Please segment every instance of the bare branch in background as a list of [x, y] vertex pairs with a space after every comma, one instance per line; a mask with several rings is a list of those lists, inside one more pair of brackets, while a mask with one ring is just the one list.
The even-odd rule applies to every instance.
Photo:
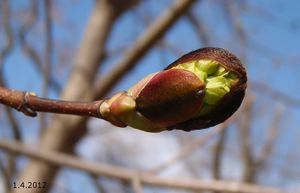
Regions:
[[143, 189], [139, 173], [137, 172], [134, 176], [132, 180], [132, 185], [134, 192], [135, 193], [142, 193], [144, 192]]
[[[228, 132], [226, 128], [228, 127], [228, 125], [224, 124], [224, 127], [225, 129], [222, 130], [219, 135], [219, 138], [212, 151], [212, 171], [213, 179], [218, 180], [222, 179], [221, 178], [221, 173], [222, 161], [223, 153], [225, 148], [226, 136], [227, 132]], [[216, 192], [214, 193], [218, 193], [220, 192]]]
[[251, 141], [251, 127], [250, 122], [251, 124], [252, 113], [253, 99], [247, 99], [244, 108], [243, 116], [240, 121], [239, 128], [241, 137], [242, 149], [242, 158], [244, 166], [243, 181], [248, 182], [254, 183], [258, 174], [263, 168], [267, 160], [270, 156], [274, 147], [274, 143], [278, 136], [279, 128], [279, 123], [281, 119], [282, 113], [282, 109], [278, 108], [275, 112], [269, 128], [268, 133], [265, 144], [261, 148], [258, 158], [253, 155]]
[[98, 193], [107, 193], [107, 192], [104, 188], [101, 182], [99, 181], [98, 176], [94, 175], [90, 175], [91, 179], [91, 180], [97, 189], [98, 191]]
[[[2, 10], [1, 10], [3, 21], [3, 26], [5, 30], [6, 40], [6, 44], [4, 48], [0, 50], [0, 86], [6, 86], [5, 80], [4, 79], [3, 70], [5, 61], [12, 49], [14, 44], [14, 39], [12, 29], [10, 22], [10, 8], [9, 1], [7, 0], [3, 0], [1, 6]], [[10, 108], [5, 108], [10, 124], [11, 123], [13, 131], [13, 135], [15, 139], [20, 140], [21, 138], [20, 129], [19, 124], [17, 120], [14, 116], [13, 113]]]
[[251, 137], [250, 133], [252, 117], [252, 107], [254, 100], [254, 99], [249, 98], [251, 99], [246, 100], [244, 104], [243, 113], [238, 125], [239, 125], [239, 129], [241, 148], [241, 157], [244, 169], [242, 179], [243, 182], [254, 182], [255, 178], [255, 165], [254, 158], [252, 154]]
[[160, 40], [158, 43], [160, 48], [161, 46], [162, 48], [171, 52], [175, 55], [177, 56], [181, 56], [185, 54], [185, 52], [179, 48], [174, 44], [173, 44], [170, 42], [164, 39]]
[[[45, 60], [44, 58], [43, 73], [43, 78], [44, 80], [42, 88], [42, 97], [47, 97], [50, 84], [51, 77], [52, 71], [52, 65], [53, 47], [53, 43], [52, 24], [52, 14], [51, 16], [52, 10], [52, 4], [51, 0], [45, 0], [44, 3], [45, 19], [44, 17], [45, 31], [45, 45], [44, 54]], [[41, 130], [45, 127], [46, 123], [46, 115], [41, 113], [40, 118], [40, 128]]]
[[226, 17], [227, 15], [228, 20], [232, 26], [232, 27], [235, 31], [240, 43], [241, 56], [240, 57], [243, 61], [244, 63], [247, 59], [247, 42], [246, 31], [244, 30], [243, 23], [241, 19], [241, 12], [240, 14], [241, 9], [237, 8], [238, 4], [237, 5], [237, 1], [231, 0], [227, 0], [229, 1], [220, 1], [220, 4], [223, 5], [223, 6], [225, 13]]
[[209, 36], [206, 29], [205, 30], [204, 24], [200, 19], [200, 18], [195, 15], [192, 11], [188, 11], [187, 14], [187, 18], [188, 20], [194, 28], [200, 40], [201, 41], [202, 41], [204, 47], [208, 46], [209, 44]]
[[[136, 171], [115, 166], [97, 163], [92, 163], [73, 156], [51, 151], [45, 150], [33, 150], [28, 148], [21, 143], [17, 142], [2, 140], [0, 143], [0, 148], [6, 151], [10, 151], [30, 157], [31, 159], [35, 159], [44, 162], [46, 162], [51, 165], [62, 166], [79, 169], [87, 172], [94, 175], [100, 175], [105, 176], [111, 178], [115, 178], [128, 181], [133, 181], [136, 177]], [[261, 186], [244, 183], [226, 181], [208, 180], [202, 180], [183, 178], [163, 178], [148, 174], [149, 173], [140, 173], [139, 178], [141, 182], [146, 185], [169, 188], [192, 190], [222, 191], [226, 192], [235, 193], [289, 193], [283, 190]]]
[[[103, 58], [105, 51], [106, 42], [112, 29], [114, 22], [129, 6], [137, 1], [133, 0], [129, 2], [118, 1], [98, 0], [95, 4], [80, 45], [76, 55], [74, 58], [74, 63], [68, 80], [65, 85], [65, 88], [60, 97], [65, 100], [80, 101], [88, 101], [92, 100], [93, 90], [92, 86]], [[54, 116], [49, 125], [44, 131], [40, 144], [41, 148], [56, 151], [72, 152], [73, 148], [78, 140], [83, 136], [86, 131], [87, 117], [80, 117], [60, 115], [61, 116]], [[18, 179], [34, 179], [40, 181], [52, 182], [58, 170], [58, 168], [51, 167], [45, 163], [32, 160], [20, 175]], [[36, 189], [35, 188], [34, 193], [42, 193], [46, 190]], [[15, 189], [13, 193], [24, 193], [24, 190], [19, 190]]]
[[[10, 4], [8, 0], [4, 0], [0, 2], [1, 13], [2, 13], [3, 26], [6, 38], [6, 43], [2, 49], [1, 47], [0, 54], [0, 87], [2, 86], [6, 86], [6, 83], [4, 77], [3, 70], [5, 62], [5, 61], [12, 50], [14, 45], [14, 39], [13, 32], [11, 24], [11, 11]], [[21, 139], [21, 132], [19, 123], [12, 110], [11, 108], [5, 107], [5, 110], [7, 117], [12, 129], [12, 135], [13, 139], [20, 141]], [[7, 171], [3, 171], [3, 174], [6, 174], [4, 178], [10, 182], [10, 181], [15, 174], [16, 167], [15, 162], [15, 155], [13, 154], [7, 154], [7, 167], [2, 167], [0, 168]]]
[[294, 107], [300, 108], [300, 99], [292, 97], [280, 91], [274, 89], [269, 86], [270, 85], [264, 84], [266, 83], [252, 81], [250, 85], [250, 88], [263, 94], [269, 95], [271, 99], [277, 100], [287, 105]]
[[114, 65], [114, 69], [107, 73], [107, 75], [99, 80], [94, 89], [96, 90], [95, 93], [94, 98], [100, 98], [104, 96], [104, 94], [108, 92], [127, 72], [131, 70], [134, 66], [149, 50], [173, 25], [188, 9], [192, 4], [197, 1], [183, 0], [178, 0], [172, 5], [148, 27], [144, 34], [142, 34], [130, 48], [124, 53], [124, 56], [118, 64]]
[[[22, 48], [25, 53], [32, 60], [34, 65], [39, 72], [41, 72], [41, 74], [46, 75], [46, 77], [48, 80], [44, 82], [44, 86], [49, 84], [54, 90], [59, 91], [61, 90], [61, 86], [49, 75], [49, 77], [47, 77], [48, 76], [46, 71], [48, 71], [46, 65], [50, 66], [49, 65], [45, 63], [45, 65], [43, 65], [43, 60], [38, 51], [33, 48], [26, 40], [26, 38], [29, 32], [37, 21], [38, 13], [38, 5], [39, 1], [35, 0], [31, 0], [30, 3], [30, 9], [28, 18], [23, 24], [20, 29], [18, 34]], [[47, 41], [51, 41], [50, 33], [46, 35], [46, 46], [49, 42]], [[48, 33], [47, 30], [49, 31], [50, 29], [47, 29], [49, 24], [44, 24], [48, 26], [46, 26], [46, 33]], [[47, 54], [51, 55], [51, 52]], [[49, 57], [46, 54], [45, 57]], [[52, 46], [50, 45], [50, 49], [51, 49]], [[49, 48], [46, 48], [46, 50], [49, 49]]]
[[210, 140], [214, 137], [216, 136], [225, 129], [224, 124], [221, 124], [220, 126], [210, 133], [204, 136], [196, 138], [192, 140], [181, 148], [178, 152], [169, 159], [158, 166], [157, 166], [149, 171], [150, 173], [157, 174], [167, 169], [167, 168], [172, 166], [177, 162], [181, 161], [185, 159], [196, 150], [199, 146], [203, 146], [204, 145]]
[[273, 151], [275, 144], [276, 140], [278, 137], [280, 122], [282, 118], [283, 113], [283, 109], [279, 107], [275, 110], [273, 118], [270, 123], [270, 125], [267, 131], [268, 132], [267, 135], [265, 142], [265, 143], [262, 147], [260, 153], [256, 159], [255, 162], [256, 166], [260, 171], [262, 168], [266, 163], [266, 162], [270, 157]]
[[[4, 185], [3, 191], [4, 190], [5, 192], [9, 192], [11, 184], [11, 175], [9, 174], [7, 169], [1, 160], [0, 161], [0, 179], [4, 181], [3, 185]], [[13, 155], [13, 153], [8, 153], [8, 157], [10, 155]]]

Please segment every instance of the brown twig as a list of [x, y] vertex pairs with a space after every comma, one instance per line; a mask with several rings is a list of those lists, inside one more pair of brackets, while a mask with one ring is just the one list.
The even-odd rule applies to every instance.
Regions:
[[27, 92], [23, 92], [12, 90], [6, 88], [0, 87], [0, 103], [4, 104], [17, 110], [24, 113], [26, 115], [33, 117], [37, 115], [36, 111], [41, 112], [47, 112], [65, 114], [69, 114], [94, 117], [102, 118], [102, 115], [98, 112], [99, 107], [102, 102], [101, 100], [97, 101], [89, 102], [75, 102], [58, 100], [54, 100], [37, 97], [34, 93]]
[[[99, 175], [123, 180], [131, 182], [135, 179], [137, 172], [133, 170], [127, 169], [121, 167], [97, 163], [93, 163], [65, 154], [51, 151], [43, 150], [34, 150], [27, 147], [23, 144], [18, 142], [4, 140], [0, 140], [0, 148], [6, 151], [14, 152], [18, 154], [26, 155], [32, 159], [34, 159], [45, 162], [52, 165], [60, 166], [64, 166], [81, 170], [85, 171], [94, 175]], [[147, 185], [177, 189], [196, 190], [219, 191], [234, 193], [287, 193], [287, 191], [282, 190], [273, 188], [250, 184], [237, 182], [228, 181], [208, 180], [202, 180], [183, 178], [165, 178], [159, 177], [145, 173], [140, 173], [139, 176], [140, 182]]]

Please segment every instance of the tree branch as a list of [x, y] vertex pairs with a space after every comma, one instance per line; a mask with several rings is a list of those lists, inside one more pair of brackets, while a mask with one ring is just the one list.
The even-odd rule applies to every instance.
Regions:
[[251, 127], [252, 111], [252, 107], [254, 100], [250, 98], [250, 99], [246, 100], [243, 110], [243, 114], [242, 118], [239, 122], [239, 129], [241, 148], [241, 152], [242, 160], [244, 168], [242, 179], [243, 182], [254, 182], [255, 180], [256, 170], [254, 160], [251, 143], [251, 138], [250, 131]]
[[7, 89], [3, 87], [0, 87], [0, 103], [4, 104], [17, 110], [22, 112], [26, 115], [33, 117], [37, 115], [36, 111], [43, 112], [47, 112], [65, 114], [69, 114], [102, 118], [102, 115], [100, 114], [98, 109], [102, 102], [101, 100], [97, 101], [89, 102], [75, 102], [58, 100], [54, 100], [43, 98], [38, 97], [33, 93], [27, 92], [23, 92]]
[[[11, 9], [9, 0], [5, 0], [0, 2], [1, 13], [2, 15], [3, 26], [6, 38], [6, 44], [4, 44], [4, 46], [0, 51], [0, 87], [6, 85], [6, 81], [5, 81], [3, 72], [5, 61], [12, 50], [14, 45], [14, 40], [13, 31], [11, 23]], [[5, 106], [5, 110], [7, 117], [12, 129], [12, 137], [16, 140], [21, 140], [21, 136], [20, 127], [19, 123], [13, 112], [11, 108]], [[5, 178], [9, 185], [10, 181], [15, 174], [16, 167], [15, 162], [15, 155], [13, 154], [7, 154], [6, 161], [7, 159], [7, 164], [6, 168], [2, 168], [2, 170], [7, 170], [2, 173], [6, 173]], [[5, 188], [9, 188], [9, 186], [8, 186]]]
[[[34, 150], [27, 147], [22, 143], [4, 140], [0, 140], [0, 148], [4, 150], [28, 156], [28, 157], [54, 165], [59, 166], [64, 166], [81, 170], [85, 171], [94, 175], [100, 175], [112, 178], [115, 178], [131, 182], [135, 180], [137, 172], [136, 171], [115, 166], [97, 163], [93, 163], [68, 155], [61, 153], [51, 151], [43, 150]], [[228, 192], [233, 193], [289, 193], [283, 190], [267, 187], [255, 185], [244, 183], [225, 181], [209, 180], [202, 180], [182, 178], [163, 178], [148, 174], [149, 173], [140, 173], [139, 178], [140, 182], [148, 185], [178, 189], [195, 190], [220, 191]]]
[[174, 4], [169, 7], [162, 15], [158, 17], [156, 21], [151, 24], [144, 34], [141, 35], [131, 47], [131, 48], [126, 51], [123, 58], [119, 63], [115, 65], [114, 69], [109, 72], [106, 76], [99, 80], [95, 87], [95, 93], [94, 98], [98, 98], [101, 97], [111, 89], [126, 73], [134, 67], [134, 66], [147, 52], [170, 28], [186, 11], [191, 5], [198, 1], [184, 0], [177, 0]]
[[[127, 1], [119, 1], [97, 0], [95, 4], [76, 55], [75, 55], [69, 78], [65, 85], [63, 92], [61, 94], [61, 98], [64, 100], [81, 101], [91, 101], [94, 90], [92, 86], [94, 82], [100, 65], [103, 60], [103, 55], [105, 52], [105, 46], [114, 23], [117, 18], [121, 13], [120, 10], [116, 10], [120, 4], [132, 5]], [[79, 139], [85, 134], [86, 130], [87, 117], [71, 116], [61, 116], [53, 116], [53, 117], [49, 125], [44, 131], [39, 146], [43, 149], [53, 150], [67, 152], [72, 152], [74, 146]], [[43, 162], [31, 161], [19, 176], [18, 179], [30, 179], [42, 181], [52, 182], [58, 170], [57, 166], [54, 168]], [[43, 193], [49, 190], [36, 189], [34, 190], [24, 190], [14, 189], [13, 193], [22, 193], [26, 192], [31, 193]]]
[[217, 135], [224, 129], [222, 123], [217, 129], [210, 133], [204, 136], [196, 138], [191, 141], [178, 150], [178, 152], [169, 159], [161, 164], [157, 166], [149, 171], [151, 173], [156, 174], [163, 171], [164, 170], [173, 165], [177, 162], [182, 160], [188, 157], [194, 150], [200, 146], [204, 145], [211, 139]]
[[251, 89], [255, 90], [259, 92], [264, 93], [270, 96], [272, 99], [281, 101], [283, 103], [289, 105], [293, 107], [295, 107], [299, 108], [300, 106], [300, 98], [298, 98], [292, 97], [278, 90], [273, 89], [273, 88], [266, 84], [261, 82], [252, 81], [250, 85], [249, 83]]

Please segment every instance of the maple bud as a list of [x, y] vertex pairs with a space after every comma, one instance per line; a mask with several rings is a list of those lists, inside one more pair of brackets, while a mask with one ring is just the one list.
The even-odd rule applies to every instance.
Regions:
[[238, 58], [224, 49], [218, 48], [203, 48], [189, 53], [183, 56], [171, 64], [163, 71], [151, 74], [139, 82], [126, 92], [116, 94], [115, 96], [103, 103], [100, 108], [100, 113], [110, 122], [118, 126], [123, 126], [128, 125], [141, 130], [152, 132], [157, 132], [165, 130], [178, 129], [187, 131], [211, 127], [224, 121], [234, 113], [240, 105], [244, 97], [245, 93], [247, 78], [245, 69]]

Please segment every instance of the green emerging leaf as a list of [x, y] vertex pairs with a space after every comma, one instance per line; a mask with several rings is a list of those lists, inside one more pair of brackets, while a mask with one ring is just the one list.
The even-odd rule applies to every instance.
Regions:
[[237, 82], [238, 78], [236, 74], [225, 69], [219, 62], [212, 60], [206, 60], [202, 59], [204, 60], [193, 61], [177, 65], [174, 68], [187, 70], [192, 72], [197, 75], [200, 79], [206, 83], [205, 94], [204, 101], [202, 106], [199, 110], [196, 116], [204, 115], [210, 112], [221, 99], [223, 97], [229, 92], [231, 87]]

